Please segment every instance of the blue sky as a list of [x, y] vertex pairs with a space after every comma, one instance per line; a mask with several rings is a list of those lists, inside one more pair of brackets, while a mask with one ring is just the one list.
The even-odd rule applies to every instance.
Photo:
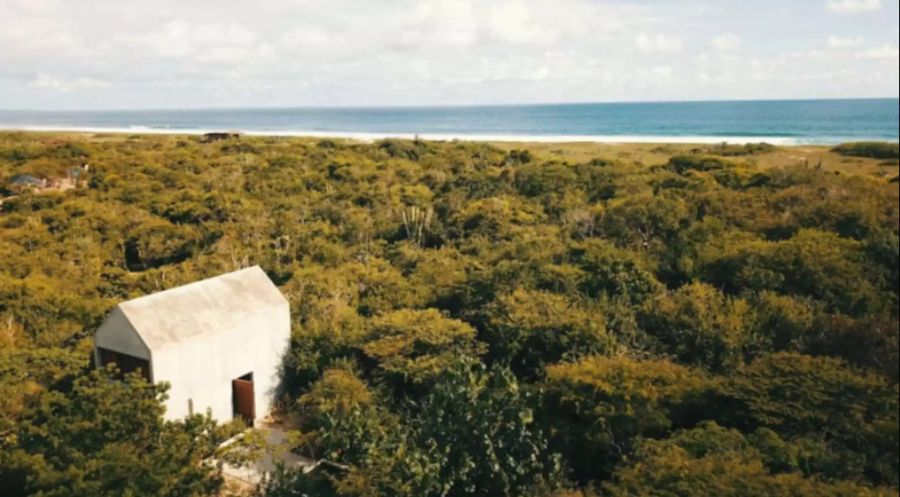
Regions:
[[504, 103], [854, 97], [896, 97], [898, 93], [898, 0], [799, 0], [795, 1], [661, 0], [627, 1], [571, 0], [381, 0], [268, 0], [252, 2], [221, 0], [0, 0], [0, 108], [77, 109], [294, 106], [439, 105]]

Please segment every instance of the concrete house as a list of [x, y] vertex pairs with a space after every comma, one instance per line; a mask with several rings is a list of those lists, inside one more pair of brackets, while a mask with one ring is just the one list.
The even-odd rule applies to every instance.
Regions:
[[202, 413], [209, 409], [216, 420], [223, 422], [241, 416], [250, 424], [266, 415], [272, 404], [280, 377], [280, 365], [290, 340], [290, 317], [288, 302], [260, 267], [248, 268], [119, 303], [95, 332], [95, 364], [115, 363], [125, 372], [138, 370], [151, 382], [168, 382], [171, 386], [166, 404], [166, 419], [178, 419], [192, 413]]

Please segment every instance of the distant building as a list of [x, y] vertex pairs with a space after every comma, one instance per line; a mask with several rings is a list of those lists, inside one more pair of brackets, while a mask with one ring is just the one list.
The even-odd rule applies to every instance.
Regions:
[[67, 172], [67, 176], [75, 180], [83, 179], [83, 177], [89, 170], [89, 164], [84, 164], [81, 166], [76, 166], [68, 168]]
[[168, 419], [178, 419], [192, 413], [204, 413], [208, 408], [219, 422], [241, 416], [250, 424], [266, 415], [272, 405], [280, 379], [280, 365], [290, 339], [289, 303], [258, 265], [248, 268], [123, 302], [116, 306], [95, 333], [95, 360], [98, 365], [114, 363], [125, 372], [140, 371], [149, 382], [167, 381], [171, 386], [164, 416]]
[[89, 169], [89, 165], [85, 164], [81, 166], [67, 168], [65, 177], [47, 178], [41, 178], [28, 174], [20, 174], [12, 177], [8, 184], [8, 190], [19, 193], [26, 191], [31, 191], [35, 193], [40, 193], [50, 191], [64, 191], [79, 187], [84, 187], [87, 183], [86, 177]]
[[9, 185], [14, 189], [44, 188], [48, 185], [48, 181], [46, 179], [38, 178], [34, 176], [26, 174], [18, 175], [12, 178]]
[[207, 143], [223, 140], [231, 139], [240, 137], [240, 133], [231, 131], [229, 132], [211, 132], [203, 134], [201, 140], [202, 142]]

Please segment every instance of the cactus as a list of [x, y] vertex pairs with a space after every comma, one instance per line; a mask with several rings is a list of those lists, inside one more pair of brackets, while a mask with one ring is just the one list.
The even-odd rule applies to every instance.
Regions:
[[401, 213], [404, 226], [406, 233], [408, 239], [413, 240], [416, 245], [420, 247], [424, 244], [425, 238], [425, 233], [429, 226], [433, 215], [433, 211], [432, 207], [423, 208], [418, 206], [407, 206]]

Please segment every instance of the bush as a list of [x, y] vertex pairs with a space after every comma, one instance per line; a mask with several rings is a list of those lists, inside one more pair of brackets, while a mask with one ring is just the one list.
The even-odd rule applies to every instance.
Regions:
[[763, 142], [757, 143], [748, 143], [742, 145], [723, 143], [706, 148], [704, 152], [708, 154], [723, 156], [742, 156], [753, 155], [771, 152], [775, 150], [775, 146], [771, 144]]
[[688, 170], [705, 171], [714, 171], [729, 168], [731, 164], [721, 159], [714, 157], [699, 155], [680, 155], [671, 157], [666, 167], [679, 174], [685, 174]]
[[859, 157], [882, 159], [896, 159], [900, 158], [900, 144], [891, 142], [852, 142], [841, 144], [831, 150], [841, 155]]
[[625, 357], [590, 356], [573, 363], [564, 363], [548, 367], [545, 386], [548, 412], [555, 436], [553, 442], [573, 468], [573, 477], [581, 482], [606, 477], [615, 465], [630, 457], [636, 442], [643, 437], [658, 437], [677, 426], [687, 413], [695, 408], [710, 386], [704, 373], [662, 360], [636, 360]]

